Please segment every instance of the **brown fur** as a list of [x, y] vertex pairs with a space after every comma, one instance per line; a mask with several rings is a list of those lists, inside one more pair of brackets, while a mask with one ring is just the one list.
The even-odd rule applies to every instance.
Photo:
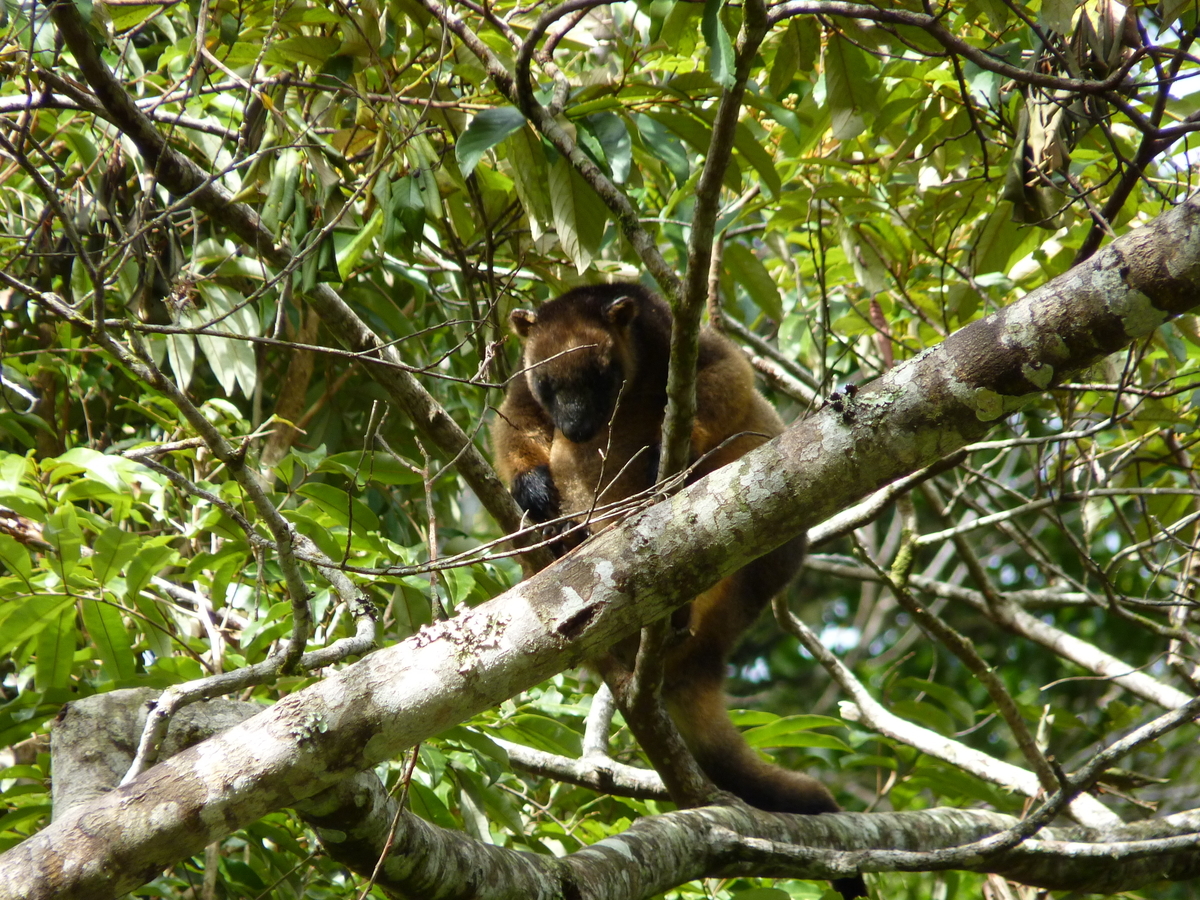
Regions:
[[[524, 341], [524, 372], [512, 381], [492, 431], [497, 469], [533, 520], [541, 522], [564, 514], [584, 519], [593, 506], [623, 500], [654, 485], [666, 391], [671, 318], [664, 302], [637, 284], [579, 287], [531, 312], [519, 309], [512, 314], [513, 328]], [[701, 766], [718, 786], [765, 810], [810, 814], [839, 810], [829, 791], [817, 779], [768, 764], [746, 744], [727, 716], [723, 683], [726, 664], [733, 646], [771, 598], [788, 584], [800, 564], [804, 539], [795, 538], [697, 596], [675, 619], [688, 635], [668, 652], [663, 694], [673, 719]], [[734, 460], [784, 429], [780, 417], [754, 386], [754, 373], [744, 354], [724, 337], [709, 329], [702, 331], [696, 383], [697, 411], [692, 432], [692, 459], [699, 462], [693, 480]], [[834, 884], [849, 898], [866, 893], [859, 878]]]

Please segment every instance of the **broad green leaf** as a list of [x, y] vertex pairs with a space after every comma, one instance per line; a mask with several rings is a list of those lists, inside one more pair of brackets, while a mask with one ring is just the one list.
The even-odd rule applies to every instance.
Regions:
[[1194, 0], [1162, 0], [1159, 4], [1159, 14], [1162, 26], [1165, 28], [1172, 24], [1186, 12], [1194, 8]]
[[609, 164], [614, 181], [620, 184], [628, 179], [632, 164], [632, 143], [624, 118], [611, 113], [602, 113], [587, 117], [587, 125], [595, 135]]
[[959, 730], [959, 725], [954, 719], [939, 707], [927, 702], [918, 702], [906, 699], [892, 701], [889, 705], [889, 709], [902, 717], [921, 724], [942, 735], [951, 735]]
[[173, 564], [177, 556], [177, 552], [166, 544], [174, 538], [164, 536], [142, 541], [142, 546], [126, 568], [126, 600], [133, 601], [149, 582], [151, 578], [167, 566]]
[[539, 715], [521, 714], [508, 719], [498, 730], [501, 736], [509, 740], [559, 755], [578, 757], [581, 751], [581, 736], [554, 719]]
[[475, 587], [475, 579], [470, 569], [462, 567], [440, 572], [443, 585], [448, 589], [454, 606], [456, 607], [466, 601]]
[[337, 38], [312, 35], [305, 35], [272, 41], [267, 54], [267, 59], [277, 63], [301, 63], [320, 71], [332, 57], [336, 55], [341, 46], [341, 40]]
[[827, 99], [832, 115], [832, 133], [835, 138], [842, 141], [854, 140], [864, 130], [866, 113], [878, 107], [875, 101], [875, 87], [871, 80], [871, 68], [865, 54], [850, 42], [838, 35], [833, 35], [825, 48], [825, 74]]
[[549, 169], [540, 140], [531, 127], [523, 127], [515, 132], [504, 144], [513, 177], [515, 189], [528, 218], [533, 238], [537, 240], [548, 229], [552, 226], [554, 215], [548, 184], [549, 180]]
[[102, 663], [102, 678], [122, 682], [132, 679], [136, 671], [136, 661], [134, 657], [131, 638], [120, 610], [110, 604], [101, 601], [86, 599], [81, 604], [84, 625]]
[[1002, 200], [982, 223], [974, 243], [973, 271], [977, 276], [996, 272], [1007, 274], [1012, 264], [1026, 247], [1041, 242], [1044, 238], [1036, 229], [1019, 227], [1013, 220], [1012, 203]]
[[258, 61], [263, 49], [262, 44], [246, 41], [236, 41], [226, 46], [222, 61], [229, 67], [238, 67], [251, 65]]
[[719, 14], [724, 4], [724, 0], [705, 0], [704, 11], [702, 22], [702, 33], [710, 50], [708, 58], [709, 69], [714, 81], [725, 88], [731, 88], [734, 80], [734, 54], [731, 40]]
[[665, 126], [681, 138], [695, 151], [702, 154], [707, 152], [712, 136], [711, 125], [691, 115], [671, 110], [656, 109], [646, 113], [649, 117]]
[[0, 608], [0, 657], [6, 655], [23, 642], [56, 622], [59, 615], [65, 609], [73, 605], [75, 598], [67, 595], [40, 593], [32, 596], [8, 599]]
[[44, 539], [54, 547], [55, 557], [61, 568], [60, 573], [64, 579], [73, 571], [80, 558], [83, 540], [81, 529], [75, 507], [69, 503], [60, 505], [48, 518], [43, 533]]
[[314, 502], [338, 524], [344, 526], [350, 524], [349, 516], [352, 512], [355, 528], [366, 528], [376, 532], [379, 528], [379, 520], [373, 511], [358, 499], [350, 497], [346, 492], [331, 485], [316, 483], [308, 483], [297, 489], [297, 494], [310, 499]]
[[381, 237], [385, 251], [411, 252], [414, 243], [420, 239], [425, 220], [425, 204], [422, 198], [418, 179], [411, 176], [404, 176], [391, 185], [386, 178], [379, 179], [376, 195], [385, 211], [385, 215]]
[[76, 447], [60, 455], [56, 461], [77, 466], [90, 477], [118, 493], [127, 491], [127, 477], [134, 473], [149, 474], [145, 468], [136, 463], [115, 455], [106, 454], [84, 447]]
[[196, 335], [199, 345], [227, 396], [232, 396], [236, 387], [240, 386], [243, 394], [248, 397], [253, 396], [257, 377], [257, 370], [253, 344], [235, 337], [219, 337], [215, 335], [257, 335], [260, 329], [256, 319], [240, 297], [211, 282], [204, 282], [197, 286], [206, 301], [205, 309], [194, 314], [202, 324], [206, 325], [206, 333]]
[[768, 88], [773, 96], [782, 100], [798, 69], [800, 56], [800, 40], [795, 17], [782, 32], [776, 43], [776, 53], [769, 73]]
[[37, 636], [35, 678], [38, 690], [44, 691], [68, 687], [77, 639], [76, 615], [74, 609], [70, 605], [49, 620]]
[[189, 334], [170, 334], [165, 336], [169, 362], [172, 373], [180, 386], [186, 389], [191, 382], [194, 370], [196, 351], [195, 338]]
[[429, 583], [420, 583], [416, 578], [407, 578], [393, 588], [391, 608], [395, 619], [395, 629], [398, 636], [402, 638], [413, 634], [423, 626], [432, 622], [432, 609], [429, 597]]
[[817, 747], [847, 751], [851, 749], [845, 742], [831, 735], [813, 733], [812, 728], [827, 727], [833, 724], [844, 727], [844, 723], [827, 717], [798, 715], [781, 718], [769, 724], [759, 726], [743, 732], [743, 737], [751, 747], [762, 748], [792, 746], [801, 747]]
[[508, 765], [509, 761], [508, 753], [490, 737], [473, 728], [462, 726], [455, 726], [438, 735], [439, 739], [449, 741], [457, 741], [502, 764]]
[[143, 634], [148, 648], [158, 659], [156, 664], [161, 666], [164, 660], [172, 659], [173, 655], [178, 652], [178, 647], [172, 640], [174, 626], [168, 622], [160, 608], [160, 602], [142, 591], [131, 598], [133, 606], [141, 613], [145, 621], [138, 626]]
[[1042, 0], [1040, 16], [1043, 25], [1062, 35], [1070, 35], [1072, 31], [1072, 17], [1080, 0]]
[[918, 764], [915, 771], [909, 778], [910, 786], [926, 788], [941, 796], [957, 801], [964, 798], [992, 804], [998, 809], [1003, 810], [1019, 805], [1020, 798], [1005, 792], [949, 765], [924, 757]]
[[665, 164], [678, 185], [683, 185], [690, 178], [691, 166], [689, 158], [681, 143], [657, 117], [661, 114], [656, 111], [655, 115], [639, 114], [634, 117], [643, 146], [659, 160]]
[[725, 246], [722, 261], [726, 271], [740, 284], [744, 287], [753, 301], [768, 317], [777, 322], [783, 318], [782, 300], [777, 287], [764, 265], [746, 245], [738, 241], [729, 241]]
[[217, 608], [223, 608], [227, 603], [230, 583], [237, 579], [243, 577], [246, 561], [246, 556], [235, 548], [235, 552], [230, 552], [224, 560], [216, 564], [212, 579], [211, 590], [211, 600]]
[[354, 237], [341, 251], [338, 255], [338, 269], [342, 281], [348, 281], [363, 255], [370, 247], [376, 237], [381, 232], [383, 225], [383, 212], [377, 209], [371, 219], [364, 228], [355, 233]]
[[410, 807], [416, 815], [442, 828], [452, 831], [460, 831], [460, 826], [456, 819], [450, 814], [445, 805], [432, 790], [414, 779], [407, 787], [407, 794]]
[[17, 576], [29, 586], [32, 576], [32, 563], [30, 559], [30, 551], [8, 534], [0, 534], [0, 562], [13, 574]]
[[43, 420], [31, 414], [22, 415], [5, 411], [0, 413], [0, 434], [7, 434], [16, 439], [24, 448], [33, 449], [36, 445], [36, 440], [27, 425], [40, 425], [44, 430], [48, 431]]
[[1011, 12], [1004, 0], [973, 0], [973, 4], [983, 11], [987, 16], [993, 31], [999, 31], [1006, 25]]
[[777, 199], [782, 189], [781, 179], [770, 156], [759, 141], [744, 123], [737, 123], [734, 145], [736, 149], [751, 165], [759, 173], [763, 185], [772, 200]]
[[507, 828], [515, 833], [521, 833], [524, 828], [524, 823], [512, 804], [507, 793], [491, 788], [479, 774], [457, 763], [454, 767], [454, 772], [464, 793], [468, 794], [472, 804], [478, 809], [487, 813], [487, 817], [481, 817], [479, 823], [483, 832], [478, 837], [487, 842], [491, 843], [489, 820], [503, 823]]
[[144, 21], [152, 14], [161, 10], [161, 6], [156, 4], [138, 5], [117, 5], [105, 4], [109, 11], [114, 32], [121, 33]]
[[581, 275], [587, 270], [598, 249], [603, 235], [607, 209], [564, 157], [559, 157], [550, 168], [550, 195], [556, 232], [563, 249], [575, 264], [577, 270]]
[[457, 141], [455, 147], [455, 154], [463, 176], [470, 175], [485, 152], [498, 144], [525, 126], [526, 122], [524, 115], [516, 107], [505, 106], [483, 110], [474, 116], [467, 128]]
[[705, 8], [693, 3], [675, 2], [665, 18], [658, 38], [668, 47], [676, 48], [681, 52], [687, 52], [691, 49], [689, 45], [695, 40], [696, 19], [702, 18], [705, 12]]
[[134, 557], [141, 545], [141, 539], [136, 535], [125, 531], [115, 526], [110, 526], [96, 540], [94, 546], [94, 555], [91, 562], [93, 573], [101, 587], [105, 587], [118, 576], [126, 564]]

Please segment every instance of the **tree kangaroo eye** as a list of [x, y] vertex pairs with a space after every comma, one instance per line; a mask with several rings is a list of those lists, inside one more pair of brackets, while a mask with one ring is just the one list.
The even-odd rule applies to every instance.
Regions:
[[554, 383], [549, 379], [539, 379], [536, 383], [536, 393], [540, 401], [548, 408], [552, 406], [557, 394], [557, 389]]

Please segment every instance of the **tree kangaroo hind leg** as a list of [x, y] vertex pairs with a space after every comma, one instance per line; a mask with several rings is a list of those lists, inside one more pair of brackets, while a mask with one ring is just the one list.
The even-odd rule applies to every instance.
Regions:
[[[738, 638], [752, 624], [768, 601], [791, 581], [803, 558], [804, 538], [798, 536], [696, 597], [686, 608], [688, 636], [668, 653], [663, 692], [668, 711], [696, 760], [716, 786], [765, 811], [809, 815], [841, 811], [829, 790], [817, 778], [768, 763], [749, 746], [730, 720], [723, 686], [728, 658]], [[865, 883], [859, 876], [833, 882], [846, 900], [866, 895]]]

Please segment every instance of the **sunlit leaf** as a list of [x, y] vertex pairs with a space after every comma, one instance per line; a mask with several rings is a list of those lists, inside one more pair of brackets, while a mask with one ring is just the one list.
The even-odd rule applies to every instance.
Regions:
[[467, 128], [455, 145], [455, 154], [464, 177], [472, 173], [484, 153], [524, 127], [526, 120], [518, 108], [506, 106], [484, 110], [473, 117]]
[[825, 47], [825, 72], [827, 96], [832, 114], [832, 133], [837, 140], [847, 141], [856, 138], [865, 128], [867, 114], [876, 108], [874, 83], [870, 79], [870, 67], [866, 55], [845, 38], [834, 35]]

